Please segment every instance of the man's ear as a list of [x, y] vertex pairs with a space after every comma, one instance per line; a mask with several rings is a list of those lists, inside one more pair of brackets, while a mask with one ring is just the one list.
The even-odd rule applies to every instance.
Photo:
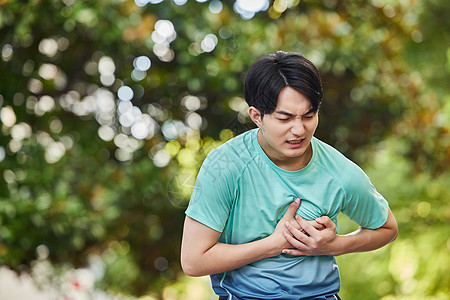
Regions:
[[262, 120], [260, 111], [256, 108], [252, 106], [250, 107], [248, 112], [250, 117], [255, 124], [259, 127], [261, 126], [261, 120]]

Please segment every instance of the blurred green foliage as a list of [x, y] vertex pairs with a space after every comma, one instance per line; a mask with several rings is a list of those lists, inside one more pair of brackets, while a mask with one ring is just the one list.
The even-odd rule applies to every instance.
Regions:
[[[445, 0], [300, 1], [276, 0], [254, 15], [239, 12], [231, 1], [188, 2], [167, 0], [157, 4], [121, 0], [99, 1], [48, 0], [32, 1], [2, 0], [0, 4], [0, 120], [0, 263], [16, 270], [27, 270], [37, 257], [36, 250], [41, 244], [48, 248], [48, 258], [55, 264], [87, 265], [92, 257], [101, 257], [105, 274], [99, 285], [106, 290], [138, 295], [152, 294], [163, 298], [163, 287], [177, 279], [180, 273], [179, 251], [184, 213], [198, 169], [208, 152], [233, 136], [251, 127], [242, 97], [242, 82], [249, 65], [260, 56], [279, 50], [301, 52], [313, 61], [322, 73], [325, 91], [317, 136], [333, 145], [363, 167], [379, 190], [388, 200], [399, 224], [400, 234], [396, 242], [375, 252], [339, 257], [343, 284], [342, 299], [444, 299], [449, 293], [450, 279], [446, 268], [450, 262], [449, 148], [450, 83], [450, 9]], [[149, 57], [152, 66], [140, 67], [137, 57]], [[129, 99], [121, 94], [120, 87], [129, 87], [133, 93]], [[350, 230], [354, 225], [342, 217], [340, 228]], [[176, 287], [184, 286], [184, 278]]]

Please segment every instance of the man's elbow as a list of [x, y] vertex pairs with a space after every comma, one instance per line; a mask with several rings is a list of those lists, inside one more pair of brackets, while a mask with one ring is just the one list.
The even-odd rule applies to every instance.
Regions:
[[205, 275], [205, 274], [200, 274], [198, 266], [200, 265], [191, 259], [185, 258], [182, 255], [181, 260], [181, 266], [183, 271], [187, 276], [194, 277], [199, 277]]
[[398, 231], [399, 232], [397, 224], [395, 224], [395, 227], [394, 225], [391, 231], [391, 238], [390, 242], [391, 242], [395, 241], [398, 235]]
[[397, 238], [399, 230], [398, 227], [398, 225], [394, 216], [390, 210], [389, 211], [388, 220], [384, 226], [388, 229], [389, 229], [390, 236], [390, 240], [387, 242], [389, 243], [393, 242]]

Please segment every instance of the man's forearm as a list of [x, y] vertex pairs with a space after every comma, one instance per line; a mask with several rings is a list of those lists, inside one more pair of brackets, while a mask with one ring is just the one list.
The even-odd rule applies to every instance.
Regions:
[[349, 253], [370, 251], [378, 249], [395, 240], [396, 239], [398, 232], [397, 224], [390, 210], [389, 211], [387, 222], [381, 227], [377, 229], [372, 229], [360, 228], [354, 232], [350, 233], [351, 234], [337, 236], [335, 241], [336, 245], [336, 252], [332, 254], [336, 256]]
[[193, 253], [185, 252], [182, 256], [182, 264], [184, 272], [190, 276], [201, 276], [220, 273], [236, 269], [253, 262], [280, 254], [282, 249], [274, 247], [275, 243], [272, 241], [270, 236], [260, 240], [244, 244], [235, 245], [219, 243], [214, 244], [212, 247], [203, 253]]
[[375, 229], [371, 229], [361, 228], [354, 232], [346, 235], [336, 235], [335, 226], [329, 218], [326, 219], [325, 229], [320, 231], [312, 229], [303, 219], [299, 218], [298, 222], [302, 228], [306, 230], [307, 234], [303, 233], [286, 222], [286, 227], [289, 233], [285, 233], [286, 239], [297, 249], [284, 249], [283, 253], [294, 255], [331, 255], [336, 256], [348, 253], [370, 251], [377, 249], [393, 241], [397, 237], [398, 229], [395, 219], [391, 211], [389, 210], [387, 220], [385, 224], [379, 228]]

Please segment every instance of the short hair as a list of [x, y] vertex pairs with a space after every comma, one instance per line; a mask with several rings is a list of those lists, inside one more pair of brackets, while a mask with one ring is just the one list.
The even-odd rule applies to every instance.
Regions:
[[323, 90], [319, 72], [312, 62], [299, 53], [278, 51], [276, 54], [271, 54], [264, 56], [259, 59], [250, 67], [246, 76], [244, 88], [245, 99], [249, 106], [253, 106], [259, 110], [262, 118], [266, 114], [270, 114], [276, 109], [279, 94], [283, 88], [288, 87], [293, 88], [304, 95], [311, 103], [313, 112], [317, 112], [323, 97]]

